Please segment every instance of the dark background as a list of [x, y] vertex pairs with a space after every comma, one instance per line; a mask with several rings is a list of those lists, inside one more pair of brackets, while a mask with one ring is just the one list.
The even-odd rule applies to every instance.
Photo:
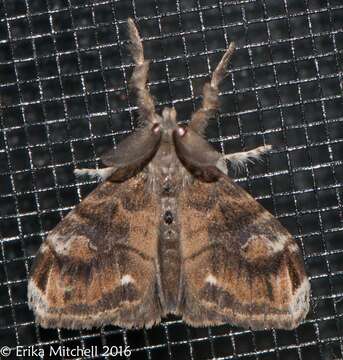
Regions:
[[[0, 267], [0, 346], [33, 345], [46, 349], [53, 346], [129, 345], [133, 351], [130, 359], [185, 359], [332, 360], [343, 358], [343, 240], [342, 236], [343, 122], [342, 82], [343, 0], [257, 0], [235, 1], [209, 0], [123, 0], [119, 1], [51, 0], [0, 0], [0, 7]], [[132, 70], [132, 63], [127, 50], [126, 20], [129, 15], [136, 19], [143, 38], [147, 58], [152, 58], [150, 86], [159, 108], [174, 105], [181, 121], [186, 123], [201, 99], [201, 88], [231, 40], [237, 43], [237, 51], [230, 66], [230, 73], [221, 88], [221, 113], [208, 129], [207, 138], [220, 152], [227, 153], [270, 143], [276, 147], [264, 163], [249, 167], [235, 178], [286, 226], [301, 245], [312, 287], [311, 310], [307, 320], [295, 331], [268, 331], [253, 332], [228, 325], [198, 329], [185, 326], [178, 318], [168, 318], [160, 325], [149, 330], [128, 331], [112, 326], [86, 331], [45, 330], [36, 325], [26, 297], [28, 271], [37, 250], [47, 233], [97, 184], [93, 181], [75, 180], [73, 170], [77, 167], [92, 167], [99, 163], [99, 155], [116, 144], [135, 129], [137, 116], [134, 98], [128, 94], [128, 80]]]

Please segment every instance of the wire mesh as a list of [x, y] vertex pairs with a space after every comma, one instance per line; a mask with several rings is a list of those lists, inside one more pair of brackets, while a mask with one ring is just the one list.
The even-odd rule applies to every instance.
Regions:
[[[342, 220], [343, 139], [342, 90], [343, 5], [341, 0], [205, 0], [114, 0], [110, 1], [60, 0], [1, 0], [0, 7], [0, 246], [0, 346], [9, 346], [12, 351], [10, 358], [17, 358], [16, 347], [43, 349], [47, 358], [50, 347], [79, 347], [129, 346], [132, 351], [130, 359], [273, 359], [326, 360], [343, 359], [343, 261]], [[173, 104], [178, 112], [180, 121], [187, 122], [201, 99], [201, 88], [231, 40], [236, 42], [237, 50], [230, 67], [229, 75], [221, 88], [221, 113], [208, 129], [207, 138], [220, 152], [227, 153], [268, 143], [274, 145], [274, 150], [264, 164], [249, 166], [236, 180], [279, 219], [301, 244], [312, 289], [310, 313], [304, 324], [294, 331], [269, 330], [254, 332], [227, 325], [198, 329], [187, 327], [179, 318], [169, 317], [160, 325], [149, 330], [126, 330], [111, 326], [89, 331], [75, 331], [44, 329], [36, 325], [26, 297], [28, 270], [37, 250], [47, 233], [97, 184], [93, 181], [75, 180], [72, 170], [78, 167], [91, 167], [99, 164], [99, 156], [104, 150], [114, 146], [136, 127], [135, 101], [128, 91], [128, 80], [133, 66], [127, 50], [126, 20], [129, 15], [136, 19], [144, 41], [146, 57], [152, 59], [149, 84], [159, 109]], [[79, 358], [110, 358], [99, 353]], [[69, 358], [64, 354], [53, 358]]]

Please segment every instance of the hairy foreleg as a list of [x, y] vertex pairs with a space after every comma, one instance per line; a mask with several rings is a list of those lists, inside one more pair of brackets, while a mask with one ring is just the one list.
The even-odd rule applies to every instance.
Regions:
[[94, 178], [98, 178], [102, 180], [103, 181], [105, 180], [114, 172], [115, 168], [111, 167], [106, 167], [108, 168], [96, 169], [90, 169], [86, 168], [82, 169], [76, 169], [74, 170], [74, 174], [78, 177], [88, 176]]
[[211, 81], [205, 84], [203, 90], [203, 99], [201, 107], [192, 115], [191, 121], [189, 126], [195, 131], [200, 134], [203, 134], [207, 126], [210, 119], [214, 117], [219, 108], [219, 83], [223, 80], [227, 73], [227, 67], [230, 60], [234, 52], [235, 48], [235, 44], [232, 42], [219, 63], [216, 68], [212, 75]]
[[154, 122], [157, 120], [157, 116], [155, 112], [155, 105], [152, 97], [147, 87], [147, 83], [149, 67], [149, 61], [144, 59], [144, 54], [142, 42], [137, 28], [133, 20], [129, 17], [128, 22], [128, 26], [130, 41], [129, 49], [133, 58], [135, 65], [130, 81], [130, 87], [135, 93], [137, 97], [137, 104], [139, 111], [140, 122], [144, 123]]
[[257, 161], [261, 159], [261, 157], [272, 149], [272, 145], [264, 145], [266, 146], [261, 146], [251, 150], [244, 152], [240, 152], [229, 154], [223, 156], [223, 159], [229, 161], [232, 167], [237, 170], [241, 169], [246, 163], [251, 162]]

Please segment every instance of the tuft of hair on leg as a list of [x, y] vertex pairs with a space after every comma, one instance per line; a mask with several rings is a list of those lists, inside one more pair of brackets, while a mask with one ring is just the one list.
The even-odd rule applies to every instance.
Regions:
[[80, 169], [76, 169], [75, 168], [74, 173], [76, 177], [88, 177], [95, 178], [99, 179], [103, 181], [107, 179], [115, 170], [115, 168], [111, 167], [106, 167], [108, 168], [96, 169], [90, 169], [86, 168]]
[[211, 81], [205, 84], [203, 88], [203, 99], [201, 107], [193, 114], [189, 125], [194, 131], [201, 135], [203, 134], [208, 124], [208, 121], [215, 116], [216, 113], [219, 109], [219, 90], [218, 88], [220, 83], [225, 77], [227, 73], [227, 67], [235, 49], [235, 45], [232, 41], [228, 48], [214, 71], [212, 75]]
[[144, 52], [142, 42], [137, 28], [132, 18], [128, 18], [128, 28], [130, 40], [129, 50], [134, 61], [137, 65], [143, 64], [144, 60]]
[[241, 172], [244, 168], [244, 166], [248, 163], [253, 163], [256, 161], [262, 161], [262, 156], [270, 151], [271, 151], [272, 147], [271, 145], [264, 145], [248, 151], [243, 152], [239, 152], [225, 155], [222, 158], [225, 160], [230, 162], [230, 164], [235, 171], [237, 173]]
[[149, 123], [158, 122], [158, 116], [155, 111], [155, 106], [153, 98], [150, 93], [147, 86], [149, 67], [149, 61], [144, 59], [144, 51], [142, 42], [137, 28], [132, 18], [128, 18], [128, 29], [130, 41], [129, 49], [133, 59], [135, 66], [129, 82], [130, 88], [136, 95], [139, 114], [139, 121], [142, 125]]
[[219, 85], [222, 80], [226, 77], [227, 73], [227, 67], [235, 51], [235, 43], [231, 42], [228, 49], [226, 51], [218, 65], [213, 73], [211, 81], [211, 87], [216, 88], [218, 88]]

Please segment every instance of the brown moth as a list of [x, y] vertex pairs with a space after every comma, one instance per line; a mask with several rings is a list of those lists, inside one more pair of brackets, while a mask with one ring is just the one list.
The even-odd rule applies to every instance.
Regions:
[[263, 146], [253, 150], [223, 156], [214, 150], [202, 136], [208, 123], [218, 110], [218, 86], [226, 74], [227, 65], [234, 51], [234, 43], [230, 45], [214, 72], [211, 81], [204, 86], [202, 107], [193, 114], [188, 128], [177, 126], [175, 108], [165, 108], [160, 116], [156, 113], [154, 103], [147, 87], [149, 61], [144, 59], [142, 42], [133, 21], [129, 18], [128, 26], [131, 43], [131, 51], [135, 64], [130, 84], [137, 97], [141, 126], [138, 131], [121, 142], [117, 149], [105, 155], [102, 160], [106, 168], [76, 170], [77, 175], [99, 176], [104, 181], [51, 231], [38, 252], [28, 284], [28, 301], [38, 323], [44, 327], [87, 328], [109, 324], [130, 328], [151, 327], [169, 313], [179, 315], [188, 325], [205, 326], [226, 323], [253, 329], [275, 328], [292, 329], [298, 326], [308, 313], [310, 288], [299, 247], [284, 227], [267, 211], [227, 175], [226, 160], [234, 166], [259, 157], [272, 147]]

